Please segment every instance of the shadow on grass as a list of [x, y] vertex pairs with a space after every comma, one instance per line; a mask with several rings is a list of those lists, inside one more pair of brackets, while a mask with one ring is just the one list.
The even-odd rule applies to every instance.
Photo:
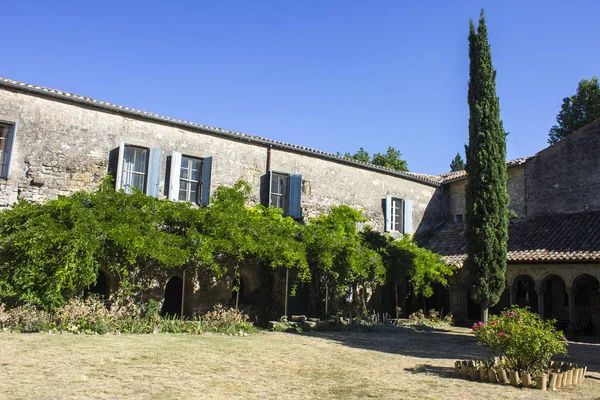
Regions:
[[[314, 332], [306, 334], [314, 337], [318, 337], [338, 343], [353, 348], [370, 350], [425, 359], [459, 360], [472, 359], [484, 359], [492, 356], [488, 349], [478, 345], [475, 337], [466, 331], [453, 330], [407, 331], [387, 332]], [[586, 343], [570, 342], [568, 348], [569, 355], [562, 357], [557, 357], [554, 359], [586, 365], [589, 372], [600, 373], [600, 345]]]
[[414, 374], [419, 374], [434, 375], [443, 378], [447, 379], [451, 378], [453, 379], [457, 379], [452, 368], [446, 367], [435, 366], [428, 364], [422, 364], [411, 368], [405, 368], [405, 371]]

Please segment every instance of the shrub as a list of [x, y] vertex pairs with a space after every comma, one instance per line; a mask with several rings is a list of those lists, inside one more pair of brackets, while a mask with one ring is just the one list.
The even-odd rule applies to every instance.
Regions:
[[89, 297], [85, 299], [71, 299], [64, 305], [56, 310], [54, 314], [54, 321], [58, 330], [65, 331], [72, 333], [98, 333], [103, 334], [109, 332], [113, 318], [111, 314], [106, 308], [103, 301], [94, 297]]
[[562, 332], [557, 330], [554, 325], [556, 321], [541, 319], [538, 314], [532, 312], [527, 308], [522, 308], [515, 306], [510, 309], [504, 310], [499, 316], [495, 315], [490, 316], [487, 324], [479, 322], [472, 327], [480, 345], [489, 347], [492, 351], [500, 353], [508, 360], [508, 367], [518, 371], [536, 375], [546, 370], [549, 362], [554, 355], [567, 353], [567, 342]]
[[451, 313], [447, 314], [446, 316], [442, 317], [440, 313], [434, 309], [429, 310], [429, 311], [426, 315], [422, 309], [421, 309], [416, 312], [409, 315], [409, 320], [412, 324], [417, 325], [421, 325], [431, 327], [438, 327], [449, 326], [453, 325], [453, 317]]
[[0, 305], [0, 327], [4, 330], [27, 333], [44, 331], [49, 329], [51, 326], [49, 315], [45, 312], [37, 309], [33, 306], [29, 305], [20, 306], [9, 310], [4, 310], [4, 305]]
[[248, 321], [248, 316], [240, 311], [233, 308], [226, 309], [221, 305], [219, 304], [214, 307], [213, 311], [206, 313], [201, 319], [202, 328], [207, 331], [210, 331], [226, 333], [236, 333], [239, 331], [250, 332], [258, 330]]

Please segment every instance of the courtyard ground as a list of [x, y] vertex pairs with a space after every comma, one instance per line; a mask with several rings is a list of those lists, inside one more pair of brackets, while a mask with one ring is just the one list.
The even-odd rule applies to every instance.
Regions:
[[454, 359], [484, 357], [486, 350], [476, 345], [474, 338], [466, 329], [454, 328], [448, 331], [380, 333], [341, 333], [333, 332], [308, 334], [262, 333], [245, 337], [216, 335], [187, 336], [181, 335], [130, 335], [114, 336], [27, 334], [0, 334], [0, 399], [328, 399], [361, 399], [366, 398], [389, 399], [477, 399], [481, 398], [530, 399], [585, 399], [600, 398], [600, 344], [573, 344], [569, 346], [571, 360], [589, 365], [588, 377], [581, 387], [575, 387], [551, 393], [455, 379], [452, 368]]

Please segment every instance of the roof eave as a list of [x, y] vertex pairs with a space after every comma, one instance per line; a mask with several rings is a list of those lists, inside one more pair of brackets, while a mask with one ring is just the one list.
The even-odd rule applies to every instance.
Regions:
[[292, 152], [304, 154], [345, 164], [394, 176], [435, 187], [440, 187], [442, 183], [397, 171], [386, 169], [370, 164], [363, 163], [316, 150], [268, 139], [251, 136], [246, 134], [175, 119], [120, 106], [105, 102], [86, 100], [83, 96], [58, 93], [45, 88], [8, 80], [0, 78], [0, 86], [3, 86], [35, 94], [59, 99], [64, 101], [77, 103], [92, 107], [109, 110], [115, 112], [129, 115], [148, 120], [159, 122], [229, 138], [234, 140], [245, 141], [266, 146], [287, 150]]

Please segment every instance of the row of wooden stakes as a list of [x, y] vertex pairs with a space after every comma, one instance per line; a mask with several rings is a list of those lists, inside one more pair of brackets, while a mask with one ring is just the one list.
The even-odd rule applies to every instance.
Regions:
[[519, 373], [506, 368], [496, 359], [493, 366], [488, 368], [489, 362], [478, 360], [472, 360], [464, 361], [455, 361], [455, 375], [462, 378], [492, 383], [507, 384], [517, 387], [535, 388], [541, 390], [556, 390], [563, 387], [580, 385], [584, 381], [587, 367], [569, 363], [551, 362], [549, 366], [549, 372], [536, 376], [533, 380], [530, 374], [526, 373]]

